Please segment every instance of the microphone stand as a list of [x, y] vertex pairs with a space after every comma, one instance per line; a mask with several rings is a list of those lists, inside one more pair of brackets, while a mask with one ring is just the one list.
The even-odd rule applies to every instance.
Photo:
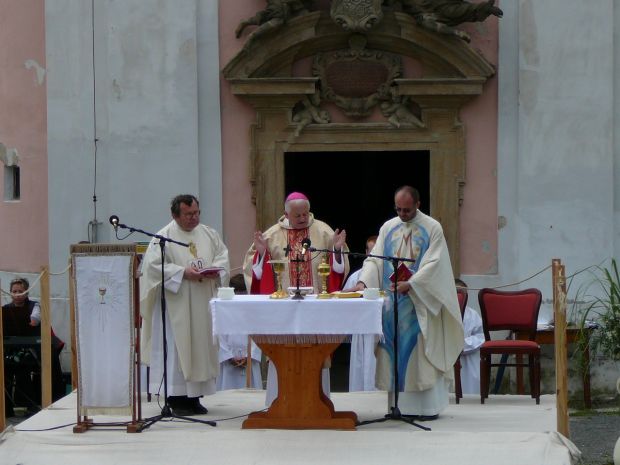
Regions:
[[[415, 259], [407, 259], [398, 257], [356, 253], [341, 250], [340, 253], [352, 256], [363, 257], [371, 257], [380, 259], [391, 262], [393, 267], [395, 280], [393, 292], [394, 314], [394, 337], [393, 346], [394, 350], [393, 365], [394, 406], [392, 407], [390, 412], [383, 417], [376, 419], [358, 422], [356, 426], [364, 426], [364, 425], [392, 420], [402, 421], [426, 431], [431, 431], [431, 428], [419, 424], [414, 421], [418, 416], [402, 414], [398, 406], [399, 394], [398, 346], [398, 294], [397, 290], [399, 262], [407, 262], [414, 263]], [[308, 250], [320, 252], [337, 253], [332, 250], [322, 249], [317, 249], [312, 247]]]
[[296, 264], [296, 289], [295, 293], [291, 298], [291, 300], [304, 300], [304, 297], [301, 293], [300, 288], [300, 263], [304, 263], [303, 255], [297, 254], [297, 258], [288, 260]]
[[165, 280], [164, 270], [165, 260], [165, 247], [168, 242], [176, 244], [185, 247], [189, 247], [189, 244], [181, 242], [156, 234], [151, 233], [143, 230], [131, 227], [121, 223], [117, 223], [118, 228], [128, 229], [130, 233], [137, 232], [159, 240], [161, 263], [161, 295], [160, 299], [162, 326], [163, 360], [163, 372], [164, 404], [160, 414], [144, 419], [144, 422], [138, 430], [139, 433], [148, 428], [157, 422], [168, 418], [185, 420], [191, 422], [206, 424], [215, 427], [216, 423], [212, 421], [202, 420], [190, 417], [181, 416], [174, 414], [168, 402], [167, 357], [168, 359], [165, 313], [166, 315], [166, 300], [164, 284]]

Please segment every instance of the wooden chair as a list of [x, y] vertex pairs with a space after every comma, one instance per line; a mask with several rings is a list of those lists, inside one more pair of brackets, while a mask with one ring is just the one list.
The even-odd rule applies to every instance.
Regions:
[[[460, 373], [461, 371], [460, 354], [454, 365], [455, 389], [455, 398], [456, 404], [459, 404], [460, 400], [463, 396], [462, 391], [461, 378]], [[468, 298], [468, 293], [467, 289], [463, 288], [457, 288], [457, 296], [459, 304], [461, 315], [463, 319], [464, 317], [465, 309], [467, 304]]]
[[[540, 404], [540, 345], [535, 341], [537, 326], [537, 320], [542, 298], [541, 291], [532, 288], [519, 291], [502, 291], [486, 288], [479, 291], [478, 295], [485, 337], [485, 341], [480, 348], [480, 392], [482, 405], [489, 394], [490, 374], [491, 366], [524, 366], [529, 368], [531, 398], [536, 398], [536, 404]], [[528, 340], [517, 340], [511, 339], [491, 340], [490, 332], [499, 330], [521, 331], [528, 333]], [[527, 355], [527, 363], [492, 363], [493, 354], [504, 355]]]

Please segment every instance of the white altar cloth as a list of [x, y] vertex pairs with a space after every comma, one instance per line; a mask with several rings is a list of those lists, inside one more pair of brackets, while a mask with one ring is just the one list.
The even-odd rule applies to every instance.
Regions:
[[213, 321], [213, 332], [215, 336], [226, 334], [258, 335], [285, 335], [289, 334], [304, 335], [323, 335], [382, 334], [382, 310], [383, 299], [371, 300], [361, 298], [351, 299], [318, 299], [314, 296], [306, 296], [305, 300], [271, 299], [265, 295], [236, 295], [232, 300], [226, 300], [215, 298], [210, 301]]

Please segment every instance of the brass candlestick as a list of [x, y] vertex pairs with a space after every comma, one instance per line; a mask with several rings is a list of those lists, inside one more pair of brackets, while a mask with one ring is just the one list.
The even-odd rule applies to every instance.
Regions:
[[276, 275], [277, 285], [277, 290], [270, 295], [270, 298], [275, 299], [283, 299], [288, 297], [288, 295], [282, 288], [282, 274], [285, 270], [286, 260], [271, 260], [267, 263], [270, 263]]
[[330, 265], [327, 262], [327, 256], [328, 255], [324, 254], [321, 262], [318, 267], [318, 273], [321, 278], [322, 289], [320, 293], [316, 298], [324, 299], [333, 297], [327, 292], [327, 278], [331, 271]]

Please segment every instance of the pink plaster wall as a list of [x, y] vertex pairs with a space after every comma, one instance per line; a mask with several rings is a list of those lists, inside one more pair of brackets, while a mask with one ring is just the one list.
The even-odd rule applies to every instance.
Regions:
[[20, 201], [4, 202], [4, 164], [0, 163], [0, 233], [3, 245], [0, 251], [0, 271], [36, 272], [48, 262], [47, 167], [46, 143], [47, 139], [46, 78], [38, 83], [35, 63], [45, 69], [45, 3], [40, 0], [0, 0], [0, 102], [0, 141], [10, 148], [16, 148], [20, 157], [21, 191]]
[[[222, 130], [223, 212], [224, 237], [228, 247], [231, 268], [240, 267], [246, 251], [252, 243], [256, 220], [256, 212], [251, 200], [249, 149], [250, 145], [250, 126], [255, 120], [255, 111], [251, 106], [231, 93], [229, 83], [222, 76], [221, 80], [221, 114]], [[245, 35], [240, 39], [235, 38], [234, 31], [239, 23], [264, 8], [265, 2], [261, 0], [248, 0], [240, 1], [220, 0], [219, 7], [220, 69], [224, 67], [241, 48], [251, 28], [245, 31]]]
[[[460, 115], [465, 126], [467, 155], [465, 197], [461, 212], [461, 270], [463, 274], [484, 274], [497, 272], [497, 192], [496, 179], [497, 157], [497, 80], [494, 76], [486, 85], [483, 94], [465, 107]], [[227, 81], [221, 77], [222, 142], [223, 148], [224, 233], [230, 254], [231, 267], [240, 266], [244, 254], [251, 242], [255, 223], [255, 209], [251, 203], [249, 154], [250, 140], [249, 126], [256, 120], [254, 110], [239, 98], [232, 95]], [[220, 28], [220, 70], [236, 54], [243, 44], [247, 33], [240, 39], [234, 38], [234, 30], [241, 20], [248, 18], [264, 7], [264, 0], [246, 0], [242, 2], [219, 1]], [[493, 64], [497, 64], [498, 24], [494, 17], [481, 24], [469, 25], [463, 28], [472, 36], [472, 46], [481, 50], [484, 56]], [[418, 74], [415, 66], [406, 73]], [[301, 62], [297, 68], [297, 73], [306, 66]]]
[[[498, 245], [497, 168], [498, 76], [494, 76], [486, 84], [482, 95], [468, 103], [461, 111], [461, 119], [465, 127], [466, 147], [466, 182], [460, 220], [460, 249], [462, 274], [497, 274]], [[472, 36], [472, 47], [479, 49], [487, 60], [497, 67], [498, 59], [498, 21], [495, 17], [487, 19], [484, 23], [470, 24], [463, 28]]]

